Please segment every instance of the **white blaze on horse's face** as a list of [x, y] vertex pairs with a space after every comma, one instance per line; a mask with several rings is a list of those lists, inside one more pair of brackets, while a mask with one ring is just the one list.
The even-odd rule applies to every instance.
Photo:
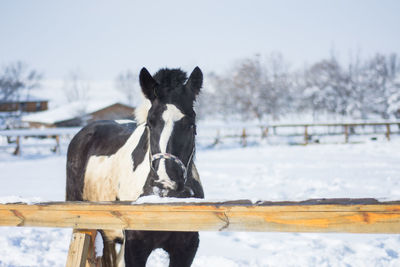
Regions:
[[[160, 139], [159, 144], [161, 154], [162, 153], [167, 153], [167, 146], [172, 134], [175, 122], [181, 120], [185, 115], [175, 106], [171, 104], [166, 104], [166, 110], [162, 113], [162, 118], [164, 122], [164, 126], [160, 135]], [[166, 169], [166, 164], [165, 159], [160, 159], [159, 167], [158, 168], [157, 173], [159, 180], [155, 181], [164, 185], [164, 187], [169, 188], [174, 190], [177, 186], [175, 182], [168, 175]]]

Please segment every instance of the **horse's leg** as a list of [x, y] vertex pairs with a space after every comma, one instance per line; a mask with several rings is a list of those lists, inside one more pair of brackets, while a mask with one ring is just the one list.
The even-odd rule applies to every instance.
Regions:
[[165, 244], [163, 248], [169, 253], [170, 258], [170, 262], [169, 267], [189, 267], [192, 263], [198, 248], [199, 242], [199, 236], [198, 232], [173, 232], [169, 240]]
[[126, 240], [125, 247], [125, 266], [128, 267], [145, 267], [146, 265], [147, 260], [153, 249], [153, 247], [143, 240], [139, 239], [133, 239], [129, 240]]
[[117, 265], [115, 266], [120, 267], [125, 267], [125, 243], [126, 245], [125, 239], [121, 245], [119, 253], [118, 251], [117, 260]]
[[104, 245], [103, 250], [102, 263], [102, 267], [115, 267], [116, 265], [116, 257], [117, 259], [115, 248], [115, 242], [111, 241], [105, 241], [103, 245]]
[[123, 241], [123, 235], [121, 231], [107, 230], [100, 230], [99, 232], [101, 233], [103, 241], [103, 248], [102, 263], [102, 267], [116, 267], [118, 262], [117, 263], [116, 243], [122, 243]]

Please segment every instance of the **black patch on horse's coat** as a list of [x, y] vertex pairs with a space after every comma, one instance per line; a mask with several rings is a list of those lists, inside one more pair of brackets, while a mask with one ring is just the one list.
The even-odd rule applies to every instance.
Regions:
[[195, 138], [196, 134], [195, 123], [195, 119], [186, 116], [174, 123], [173, 133], [172, 131], [171, 136], [176, 136], [179, 138], [170, 138], [167, 147], [167, 151], [174, 155], [180, 155], [180, 158], [185, 165], [188, 166], [190, 162], [188, 162], [191, 155], [193, 151], [193, 147], [195, 146]]
[[157, 248], [161, 248], [168, 252], [170, 261], [169, 266], [178, 267], [183, 266], [181, 267], [191, 266], [199, 244], [199, 236], [198, 232], [174, 232], [152, 231], [125, 231], [126, 247], [130, 248], [125, 250], [125, 266], [129, 267], [138, 266], [145, 266], [147, 259], [153, 250]]
[[[192, 177], [192, 175], [191, 173], [185, 185], [185, 187], [189, 188], [193, 191], [194, 195], [188, 196], [184, 196], [187, 197], [204, 198], [204, 192], [202, 186], [197, 180]], [[190, 166], [190, 170], [192, 167], [193, 166]]]
[[91, 155], [102, 156], [109, 156], [115, 154], [126, 142], [136, 128], [136, 123], [120, 124], [114, 121], [97, 121], [87, 126], [87, 127], [94, 126], [94, 133], [92, 137], [92, 144]]
[[134, 164], [133, 168], [134, 172], [136, 169], [143, 161], [148, 149], [148, 131], [149, 130], [145, 129], [137, 145], [133, 151], [131, 155], [133, 160], [133, 164]]
[[88, 161], [91, 156], [109, 156], [115, 154], [125, 143], [129, 137], [136, 128], [136, 123], [119, 124], [114, 121], [96, 121], [81, 129], [72, 139], [68, 148], [67, 157], [67, 171], [66, 200], [73, 201], [83, 201], [84, 176], [86, 171], [86, 166]]
[[150, 135], [151, 153], [151, 154], [155, 154], [161, 152], [161, 150], [159, 144], [160, 139], [162, 131], [165, 125], [164, 121], [162, 119], [162, 115], [165, 110], [166, 110], [166, 106], [164, 105], [158, 105], [158, 100], [155, 100], [155, 104], [149, 111], [149, 115], [147, 121], [147, 126], [151, 133]]

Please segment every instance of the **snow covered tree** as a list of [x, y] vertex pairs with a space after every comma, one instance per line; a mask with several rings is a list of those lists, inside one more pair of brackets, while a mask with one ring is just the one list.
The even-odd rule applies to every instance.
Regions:
[[366, 92], [367, 101], [364, 103], [368, 106], [367, 110], [370, 115], [374, 114], [384, 119], [389, 119], [391, 114], [395, 114], [396, 110], [397, 96], [400, 89], [398, 78], [400, 74], [399, 62], [396, 55], [385, 56], [377, 53], [375, 56], [366, 62], [363, 71], [364, 85]]
[[231, 70], [224, 75], [213, 75], [209, 76], [214, 89], [209, 94], [205, 103], [212, 106], [211, 110], [227, 116], [238, 115], [244, 120], [255, 119], [262, 121], [271, 119], [276, 120], [286, 114], [303, 113], [312, 113], [314, 119], [330, 117], [339, 117], [347, 119], [369, 119], [376, 117], [387, 119], [393, 117], [400, 118], [400, 62], [397, 54], [385, 55], [378, 54], [366, 60], [362, 60], [358, 57], [346, 66], [340, 63], [334, 56], [319, 61], [301, 71], [291, 72], [280, 54], [272, 54], [263, 60], [260, 56], [256, 56], [240, 60]]
[[344, 116], [348, 114], [348, 108], [350, 104], [350, 95], [351, 93], [348, 87], [348, 82], [349, 78], [335, 58], [332, 58], [328, 60], [323, 60], [312, 65], [305, 73], [305, 78], [306, 86], [304, 92], [305, 96], [305, 100], [310, 106], [315, 116], [319, 112], [325, 112], [329, 114], [335, 114]]
[[399, 57], [395, 54], [391, 54], [393, 55], [390, 55], [389, 64], [390, 73], [391, 73], [389, 82], [388, 86], [389, 96], [387, 100], [388, 106], [388, 113], [393, 116], [397, 119], [400, 119], [400, 61]]

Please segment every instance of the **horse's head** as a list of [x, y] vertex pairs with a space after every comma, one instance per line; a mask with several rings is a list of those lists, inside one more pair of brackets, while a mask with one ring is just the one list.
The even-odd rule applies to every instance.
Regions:
[[188, 79], [186, 73], [178, 69], [161, 69], [153, 77], [144, 67], [140, 73], [139, 80], [144, 96], [150, 101], [151, 105], [147, 112], [146, 123], [149, 135], [150, 151], [150, 163], [151, 167], [150, 184], [154, 193], [164, 196], [178, 196], [185, 188], [185, 183], [188, 175], [190, 175], [191, 165], [195, 150], [195, 136], [196, 132], [195, 115], [193, 105], [202, 85], [203, 76], [200, 69], [196, 66]]

